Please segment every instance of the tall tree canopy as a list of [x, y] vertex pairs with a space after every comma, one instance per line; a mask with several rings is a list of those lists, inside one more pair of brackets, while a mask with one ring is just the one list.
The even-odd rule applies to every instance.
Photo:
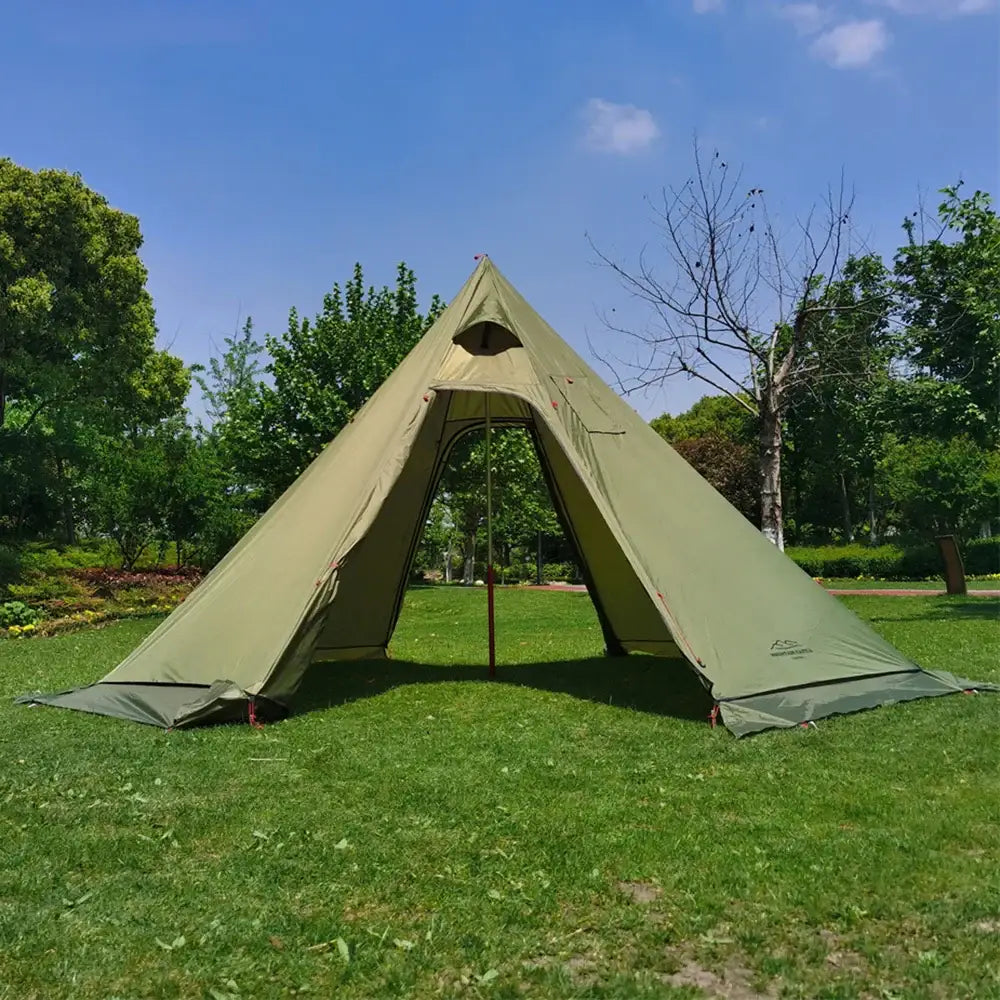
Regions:
[[344, 286], [337, 285], [324, 297], [322, 309], [311, 321], [292, 309], [286, 332], [280, 337], [267, 336], [264, 343], [270, 359], [263, 367], [264, 380], [257, 380], [257, 348], [248, 325], [241, 339], [229, 344], [223, 367], [211, 373], [215, 389], [209, 404], [225, 416], [219, 432], [237, 475], [262, 508], [278, 497], [344, 426], [410, 350], [444, 307], [435, 295], [426, 315], [418, 310], [414, 272], [400, 263], [394, 288], [367, 286], [360, 263]]
[[907, 424], [913, 433], [966, 434], [985, 446], [1000, 443], [1000, 220], [988, 195], [980, 190], [963, 199], [960, 184], [943, 189], [944, 199], [938, 209], [939, 234], [921, 241], [913, 218], [904, 223], [909, 242], [897, 253], [895, 265], [905, 331], [904, 346], [911, 373], [902, 398]]
[[45, 410], [82, 400], [98, 403], [120, 400], [123, 391], [136, 388], [136, 376], [149, 361], [155, 333], [153, 305], [145, 287], [147, 272], [138, 254], [142, 240], [137, 218], [111, 207], [105, 199], [87, 187], [79, 176], [56, 170], [32, 171], [0, 158], [0, 428], [7, 428], [12, 404], [22, 412], [14, 428], [24, 434]]

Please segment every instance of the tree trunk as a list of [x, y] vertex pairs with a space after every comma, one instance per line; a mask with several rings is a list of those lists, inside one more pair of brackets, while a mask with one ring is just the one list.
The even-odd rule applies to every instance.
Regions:
[[541, 586], [543, 582], [543, 563], [542, 540], [542, 532], [538, 530], [536, 542], [536, 585]]
[[784, 550], [782, 499], [781, 492], [781, 465], [782, 433], [780, 407], [776, 398], [765, 396], [761, 401], [761, 412], [759, 436], [759, 452], [761, 507], [761, 532], [780, 549]]
[[452, 549], [452, 540], [449, 538], [444, 555], [444, 582], [448, 583], [452, 582], [452, 558], [453, 554]]
[[468, 586], [475, 584], [475, 560], [476, 538], [475, 532], [466, 536], [465, 543], [463, 577], [463, 583]]
[[873, 547], [877, 546], [880, 540], [879, 536], [875, 498], [875, 485], [873, 479], [869, 485], [869, 505], [870, 545]]
[[842, 523], [845, 540], [849, 543], [853, 543], [855, 539], [853, 526], [853, 522], [850, 499], [847, 487], [846, 478], [842, 470], [839, 475], [840, 496], [842, 515]]
[[990, 519], [983, 519], [980, 523], [980, 538], [992, 538], [992, 523]]
[[0, 429], [2, 429], [5, 421], [6, 401], [7, 380], [5, 371], [0, 370]]
[[56, 460], [57, 475], [62, 496], [62, 512], [65, 541], [67, 545], [75, 545], [77, 541], [75, 529], [75, 520], [72, 494], [65, 473], [64, 459], [59, 455]]

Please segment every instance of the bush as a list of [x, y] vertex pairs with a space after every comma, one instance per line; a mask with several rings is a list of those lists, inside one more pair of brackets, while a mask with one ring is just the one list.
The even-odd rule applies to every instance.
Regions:
[[25, 548], [22, 563], [23, 572], [48, 573], [109, 565], [115, 560], [115, 553], [110, 543], [102, 539], [94, 539], [70, 546], [57, 547], [47, 543], [30, 543]]
[[987, 575], [1000, 573], [1000, 536], [991, 538], [971, 540], [961, 547], [966, 573], [973, 575]]
[[577, 568], [574, 564], [567, 562], [562, 563], [547, 563], [543, 565], [543, 580], [546, 582], [570, 582], [575, 583], [579, 582], [581, 578]]
[[903, 550], [891, 545], [871, 547], [856, 544], [843, 546], [790, 547], [786, 549], [786, 554], [811, 576], [823, 578], [869, 576], [888, 579], [901, 575]]
[[41, 616], [37, 610], [20, 601], [11, 601], [0, 604], [0, 627], [4, 628], [30, 626], [34, 626]]
[[[861, 576], [890, 580], [918, 579], [941, 577], [943, 573], [942, 559], [935, 542], [904, 547], [891, 545], [871, 547], [858, 544], [843, 546], [792, 547], [786, 548], [786, 554], [811, 576], [823, 578], [856, 578]], [[970, 575], [985, 575], [1000, 571], [1000, 537], [989, 539], [975, 539], [960, 545], [966, 572]]]

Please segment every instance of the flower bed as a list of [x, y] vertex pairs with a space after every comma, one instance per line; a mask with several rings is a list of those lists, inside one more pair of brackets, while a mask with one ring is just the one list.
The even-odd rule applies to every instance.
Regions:
[[190, 568], [129, 571], [101, 568], [85, 568], [35, 575], [24, 583], [8, 588], [12, 602], [27, 609], [6, 627], [0, 627], [0, 638], [19, 639], [41, 635], [50, 635], [127, 618], [147, 617], [167, 614], [184, 600], [201, 578], [200, 572]]

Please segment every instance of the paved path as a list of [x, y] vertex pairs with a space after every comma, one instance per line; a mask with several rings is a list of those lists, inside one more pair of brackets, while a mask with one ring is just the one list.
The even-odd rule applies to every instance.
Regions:
[[[946, 594], [946, 590], [914, 589], [827, 589], [830, 594], [837, 596], [875, 596], [892, 597], [915, 596], [942, 596]], [[566, 591], [581, 592], [586, 590], [585, 585], [579, 584], [554, 583], [545, 585], [529, 585], [528, 589], [551, 591]], [[978, 590], [970, 589], [967, 596], [994, 598], [1000, 597], [1000, 590]]]

